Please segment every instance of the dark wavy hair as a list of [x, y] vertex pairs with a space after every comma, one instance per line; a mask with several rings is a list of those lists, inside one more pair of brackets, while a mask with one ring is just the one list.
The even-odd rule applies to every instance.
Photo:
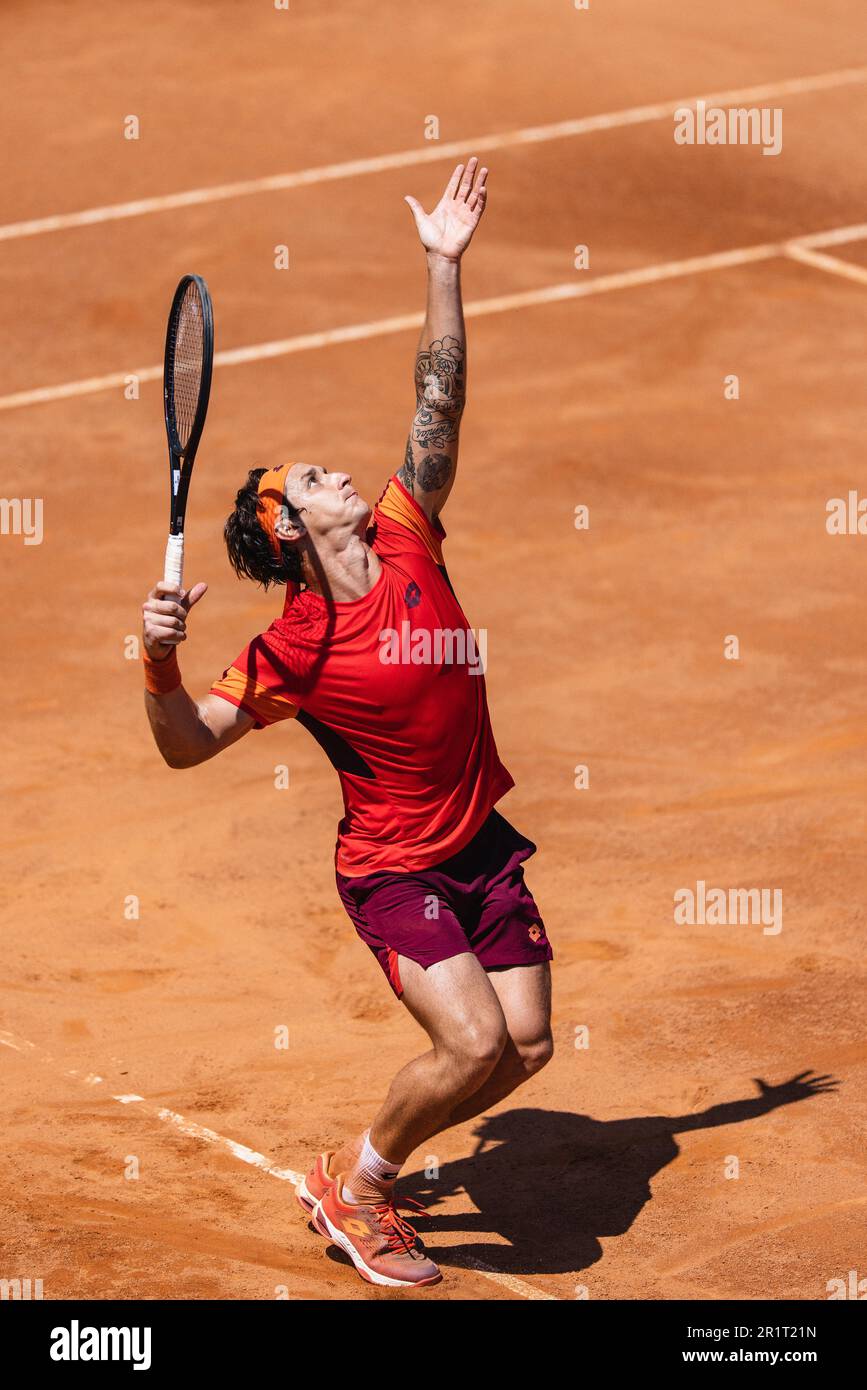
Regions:
[[[302, 579], [301, 558], [297, 548], [281, 541], [281, 559], [277, 558], [259, 517], [257, 485], [266, 469], [256, 468], [249, 472], [246, 482], [238, 491], [233, 512], [227, 518], [224, 528], [224, 537], [230, 562], [237, 575], [249, 577], [265, 588], [290, 582], [300, 583]], [[292, 517], [298, 516], [286, 502]]]

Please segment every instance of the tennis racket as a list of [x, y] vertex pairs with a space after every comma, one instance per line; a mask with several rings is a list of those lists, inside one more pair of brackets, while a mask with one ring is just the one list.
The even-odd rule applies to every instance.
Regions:
[[176, 288], [168, 320], [164, 364], [164, 404], [169, 453], [171, 495], [170, 528], [165, 558], [164, 581], [182, 586], [184, 551], [184, 526], [187, 501], [193, 466], [207, 412], [212, 374], [214, 333], [212, 304], [206, 284], [199, 275], [185, 275]]

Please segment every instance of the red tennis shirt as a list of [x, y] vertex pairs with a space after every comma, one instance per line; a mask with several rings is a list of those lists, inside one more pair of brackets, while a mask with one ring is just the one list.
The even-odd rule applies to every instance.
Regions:
[[329, 603], [309, 590], [289, 590], [282, 616], [252, 641], [212, 687], [212, 692], [250, 713], [258, 729], [290, 717], [305, 725], [325, 750], [340, 777], [345, 813], [339, 826], [335, 860], [340, 873], [353, 877], [378, 871], [413, 872], [439, 863], [462, 849], [480, 828], [493, 806], [515, 783], [500, 761], [491, 728], [479, 650], [448, 579], [442, 558], [443, 526], [433, 522], [394, 477], [375, 507], [367, 538], [381, 562], [381, 574], [369, 593], [353, 601]]

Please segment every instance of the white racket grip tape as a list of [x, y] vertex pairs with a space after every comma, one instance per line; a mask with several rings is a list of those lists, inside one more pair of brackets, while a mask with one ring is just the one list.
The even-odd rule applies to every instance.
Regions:
[[175, 584], [182, 587], [184, 551], [184, 534], [175, 535], [169, 534], [165, 556], [164, 579], [167, 584]]

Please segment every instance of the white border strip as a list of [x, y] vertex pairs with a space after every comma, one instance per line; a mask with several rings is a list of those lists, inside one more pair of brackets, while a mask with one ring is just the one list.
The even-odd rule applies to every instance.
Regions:
[[325, 165], [292, 172], [239, 181], [28, 220], [0, 226], [0, 242], [193, 206], [199, 206], [246, 196], [286, 190], [400, 168], [464, 157], [468, 151], [480, 154], [494, 150], [544, 142], [655, 121], [671, 115], [680, 107], [693, 107], [699, 102], [725, 106], [818, 92], [867, 82], [867, 67], [857, 67], [756, 86], [672, 100], [491, 135], [468, 137], [462, 140]]
[[[807, 261], [801, 250], [867, 239], [867, 223], [777, 241], [643, 267], [638, 269], [544, 287], [534, 290], [469, 302], [464, 309], [465, 317], [470, 318], [598, 295], [611, 291], [636, 287], [705, 272], [786, 256]], [[217, 352], [214, 359], [214, 367], [234, 366], [420, 328], [425, 314], [418, 312]], [[143, 383], [162, 379], [162, 364], [0, 396], [0, 411], [28, 407], [124, 387], [131, 376]], [[829, 269], [832, 257], [812, 258], [809, 263]], [[846, 263], [832, 262], [837, 267]], [[855, 273], [849, 278], [860, 279]]]
[[787, 257], [816, 269], [822, 270], [862, 284], [867, 284], [867, 268], [797, 245], [789, 245], [784, 248], [784, 252]]
[[[219, 1147], [232, 1156], [274, 1177], [298, 1185], [303, 1175], [292, 1170], [278, 1167], [263, 1155], [214, 1131], [189, 1120], [170, 1109], [152, 1104], [136, 1092], [111, 1095], [111, 1099], [123, 1105], [136, 1105], [150, 1116], [172, 1125], [186, 1135]], [[66, 1068], [49, 1053], [28, 1040], [2, 1029], [0, 1033], [0, 1044], [35, 1059], [68, 1077], [90, 1086], [107, 1084], [102, 1077], [92, 1074], [82, 1075], [78, 1070]]]
[[[112, 1100], [124, 1105], [135, 1105], [151, 1117], [170, 1125], [186, 1136], [211, 1144], [239, 1160], [274, 1178], [297, 1185], [304, 1176], [299, 1172], [278, 1166], [262, 1154], [195, 1122], [168, 1108], [155, 1105], [136, 1093], [123, 1093], [111, 1096]], [[39, 1061], [66, 1076], [91, 1087], [106, 1084], [103, 1078], [92, 1073], [82, 1074], [76, 1069], [67, 1069], [49, 1053], [28, 1040], [5, 1030], [0, 1030], [0, 1044]], [[482, 1262], [466, 1256], [452, 1263], [481, 1275], [530, 1301], [561, 1301], [555, 1296], [530, 1285], [515, 1276], [494, 1269]]]

